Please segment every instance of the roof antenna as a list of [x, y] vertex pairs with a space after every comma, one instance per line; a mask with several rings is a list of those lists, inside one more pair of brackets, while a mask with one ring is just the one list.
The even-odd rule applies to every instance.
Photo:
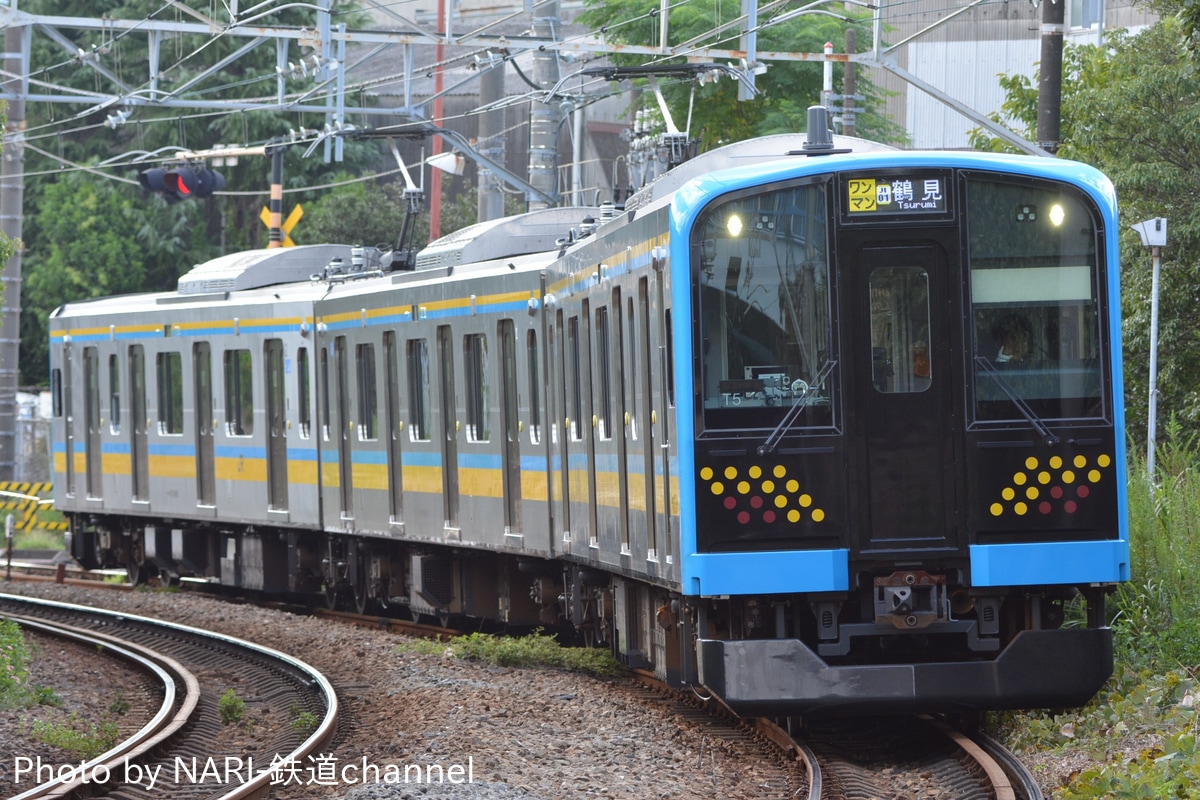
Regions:
[[832, 133], [829, 127], [829, 110], [822, 106], [817, 105], [807, 108], [807, 137], [802, 149], [806, 151], [827, 151], [833, 149]]
[[829, 113], [827, 108], [818, 105], [809, 107], [807, 111], [807, 134], [801, 150], [797, 151], [788, 151], [786, 155], [822, 156], [826, 155], [841, 154], [852, 152], [852, 148], [834, 148], [833, 134], [829, 124]]

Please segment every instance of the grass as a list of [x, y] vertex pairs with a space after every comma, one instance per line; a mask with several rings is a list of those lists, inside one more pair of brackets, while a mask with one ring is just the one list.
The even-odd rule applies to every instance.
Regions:
[[542, 634], [540, 630], [527, 636], [517, 637], [474, 633], [453, 639], [449, 643], [430, 640], [415, 640], [396, 646], [399, 652], [438, 655], [505, 666], [527, 668], [554, 668], [590, 674], [599, 677], [609, 677], [619, 673], [620, 667], [609, 651], [596, 649], [563, 647], [554, 636]]
[[1156, 452], [1156, 485], [1152, 486], [1143, 464], [1133, 460], [1129, 480], [1130, 510], [1131, 582], [1122, 586], [1109, 601], [1116, 652], [1114, 676], [1089, 706], [1074, 712], [1010, 714], [998, 717], [1000, 736], [1017, 751], [1047, 753], [1063, 757], [1082, 756], [1092, 765], [1073, 774], [1065, 785], [1054, 788], [1053, 797], [1063, 800], [1091, 798], [1200, 798], [1200, 762], [1196, 737], [1200, 734], [1200, 536], [1200, 454], [1194, 441], [1181, 440], [1177, 426], [1167, 425], [1166, 444]]
[[83, 759], [91, 759], [109, 750], [116, 744], [119, 734], [118, 726], [115, 722], [107, 721], [96, 724], [84, 724], [72, 713], [64, 723], [55, 722], [35, 721], [33, 725], [33, 734], [39, 741], [61, 749]]

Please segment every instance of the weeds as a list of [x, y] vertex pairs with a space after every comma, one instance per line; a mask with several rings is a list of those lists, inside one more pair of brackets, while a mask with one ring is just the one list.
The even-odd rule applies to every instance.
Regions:
[[33, 734], [39, 741], [58, 748], [84, 759], [91, 759], [107, 751], [116, 744], [119, 734], [118, 727], [115, 722], [108, 721], [98, 724], [92, 724], [83, 729], [76, 715], [71, 714], [64, 723], [35, 721], [33, 725]]
[[554, 636], [543, 635], [540, 630], [528, 636], [518, 637], [474, 633], [454, 639], [448, 643], [425, 640], [416, 640], [396, 647], [400, 652], [435, 654], [505, 666], [529, 668], [559, 668], [603, 677], [615, 675], [621, 669], [609, 651], [599, 649], [562, 647]]
[[244, 720], [246, 707], [243, 699], [239, 697], [234, 689], [229, 688], [218, 701], [218, 711], [221, 722], [226, 726]]

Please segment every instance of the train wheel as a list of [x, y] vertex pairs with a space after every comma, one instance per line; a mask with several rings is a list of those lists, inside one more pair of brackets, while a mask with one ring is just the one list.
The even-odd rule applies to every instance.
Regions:
[[148, 578], [148, 574], [146, 568], [142, 565], [138, 564], [135, 559], [130, 559], [126, 566], [126, 570], [129, 583], [134, 586], [144, 584]]
[[369, 588], [368, 583], [365, 579], [361, 579], [355, 586], [353, 591], [356, 611], [360, 614], [366, 614], [373, 610], [375, 606], [374, 598], [369, 597]]
[[323, 596], [325, 600], [326, 607], [330, 610], [337, 610], [340, 604], [341, 598], [341, 593], [336, 585], [330, 582], [325, 582], [323, 589]]

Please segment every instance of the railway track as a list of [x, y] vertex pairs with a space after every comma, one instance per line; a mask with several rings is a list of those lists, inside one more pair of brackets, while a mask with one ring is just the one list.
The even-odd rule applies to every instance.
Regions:
[[951, 797], [957, 800], [1042, 800], [1042, 794], [1032, 774], [1011, 753], [989, 737], [964, 733], [940, 720], [927, 717], [892, 717], [884, 718], [848, 718], [808, 724], [805, 737], [817, 764], [821, 783], [820, 800], [876, 800], [887, 797]]
[[[905, 717], [857, 718], [816, 723], [785, 719], [777, 720], [740, 718], [714, 700], [670, 688], [647, 673], [631, 673], [646, 691], [674, 704], [674, 711], [690, 724], [702, 729], [714, 749], [739, 740], [774, 754], [781, 766], [777, 775], [763, 779], [762, 798], [807, 798], [811, 800], [872, 800], [883, 797], [953, 797], [957, 799], [1043, 800], [1037, 782], [1019, 760], [999, 743], [979, 733], [966, 734], [937, 719]], [[397, 619], [317, 608], [310, 613], [346, 624], [388, 630], [403, 635], [448, 638], [459, 631]], [[698, 752], [695, 768], [704, 770], [706, 751]]]
[[[127, 614], [5, 594], [0, 596], [0, 617], [10, 617], [41, 632], [70, 637], [113, 653], [157, 677], [164, 701], [151, 721], [136, 734], [104, 754], [65, 770], [58, 766], [52, 779], [41, 782], [16, 796], [22, 800], [41, 798], [109, 797], [130, 800], [160, 797], [235, 800], [264, 796], [273, 786], [304, 778], [336, 730], [338, 702], [331, 683], [304, 662], [269, 648], [208, 631]], [[282, 724], [257, 732], [254, 738], [233, 742], [223, 732], [219, 698], [232, 687], [239, 699]], [[312, 724], [290, 725], [287, 720], [313, 720]], [[34, 771], [29, 783], [41, 780]]]

